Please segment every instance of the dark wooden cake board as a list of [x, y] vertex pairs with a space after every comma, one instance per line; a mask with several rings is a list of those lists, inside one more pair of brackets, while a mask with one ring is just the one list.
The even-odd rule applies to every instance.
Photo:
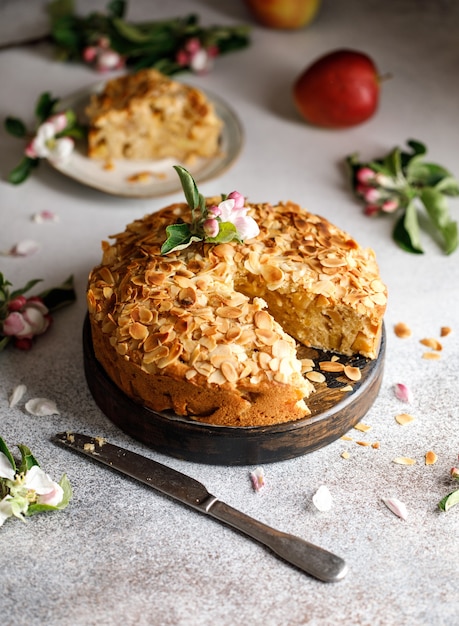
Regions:
[[[293, 458], [312, 452], [336, 440], [361, 421], [376, 399], [382, 381], [386, 343], [384, 328], [378, 358], [371, 361], [362, 357], [339, 357], [340, 363], [360, 367], [362, 375], [358, 382], [350, 382], [343, 373], [325, 373], [326, 383], [315, 384], [316, 390], [307, 401], [312, 414], [304, 419], [271, 426], [249, 427], [231, 427], [208, 425], [169, 413], [156, 412], [133, 401], [113, 383], [95, 357], [93, 349], [88, 318], [86, 318], [83, 331], [84, 364], [87, 384], [97, 404], [106, 416], [124, 432], [155, 450], [167, 455], [189, 461], [217, 465], [250, 465], [276, 462]], [[318, 350], [301, 348], [300, 358], [312, 358], [316, 361], [329, 361], [332, 355]], [[339, 391], [351, 383], [352, 391]]]

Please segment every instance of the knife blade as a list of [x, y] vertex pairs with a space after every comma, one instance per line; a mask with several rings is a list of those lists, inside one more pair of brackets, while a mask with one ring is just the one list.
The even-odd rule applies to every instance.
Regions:
[[85, 455], [168, 496], [237, 530], [262, 544], [284, 560], [310, 575], [324, 582], [335, 582], [341, 580], [347, 573], [347, 565], [342, 558], [332, 553], [293, 535], [275, 529], [226, 504], [210, 493], [202, 483], [174, 469], [141, 455], [109, 443], [103, 437], [91, 437], [80, 433], [65, 432], [54, 435], [52, 441]]

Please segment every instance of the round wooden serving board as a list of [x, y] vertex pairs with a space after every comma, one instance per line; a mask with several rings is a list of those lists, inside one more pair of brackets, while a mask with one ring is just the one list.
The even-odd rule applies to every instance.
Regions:
[[[110, 420], [126, 433], [157, 451], [183, 460], [218, 465], [250, 465], [274, 462], [294, 458], [314, 451], [336, 440], [358, 423], [369, 410], [377, 396], [382, 380], [385, 350], [385, 333], [383, 329], [378, 359], [370, 360], [360, 357], [339, 357], [339, 361], [345, 364], [359, 367], [362, 373], [361, 379], [353, 384], [341, 373], [325, 373], [326, 383], [315, 384], [316, 390], [307, 401], [312, 414], [304, 419], [271, 426], [241, 428], [210, 425], [177, 416], [172, 413], [159, 413], [134, 402], [115, 385], [95, 358], [88, 319], [86, 319], [83, 331], [84, 365], [88, 386], [98, 406]], [[312, 358], [316, 361], [329, 361], [332, 355], [318, 350], [300, 348], [300, 358]], [[352, 391], [339, 391], [351, 383]]]

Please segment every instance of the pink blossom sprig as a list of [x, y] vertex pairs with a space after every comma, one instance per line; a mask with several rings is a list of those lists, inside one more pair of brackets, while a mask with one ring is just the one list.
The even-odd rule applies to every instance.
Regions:
[[83, 50], [82, 55], [83, 61], [92, 66], [99, 72], [103, 73], [124, 68], [126, 63], [126, 59], [116, 51], [112, 49], [109, 38], [105, 36], [101, 36], [94, 44], [86, 46]]
[[[384, 157], [368, 162], [360, 162], [357, 154], [349, 155], [346, 160], [351, 170], [351, 183], [355, 194], [364, 204], [364, 213], [368, 216], [386, 215], [394, 214], [396, 219], [393, 231], [393, 239], [404, 250], [411, 253], [422, 254], [421, 230], [425, 221], [430, 222], [427, 231], [436, 231], [438, 241], [446, 254], [452, 253], [459, 246], [458, 225], [450, 217], [446, 196], [459, 196], [459, 183], [447, 169], [434, 163], [425, 162], [426, 147], [418, 141], [410, 140], [406, 144], [411, 148], [411, 152], [406, 152], [397, 147]], [[427, 220], [419, 220], [419, 214], [424, 208]]]
[[259, 233], [259, 228], [255, 220], [247, 214], [249, 209], [245, 206], [245, 198], [239, 192], [235, 191], [224, 197], [218, 205], [207, 206], [205, 198], [200, 194], [193, 178], [189, 172], [181, 166], [173, 166], [179, 176], [185, 196], [191, 211], [191, 223], [182, 223], [172, 224], [166, 227], [167, 238], [161, 249], [161, 254], [167, 254], [171, 252], [181, 250], [196, 242], [219, 243], [226, 243], [234, 240], [239, 242], [256, 237]]
[[35, 279], [28, 282], [23, 288], [10, 292], [11, 283], [0, 273], [0, 351], [4, 349], [11, 341], [16, 348], [28, 350], [32, 347], [35, 337], [44, 334], [49, 328], [52, 322], [51, 313], [57, 309], [76, 300], [72, 275], [61, 286], [47, 290], [38, 295], [26, 298], [24, 294], [37, 284], [41, 279]]
[[20, 119], [10, 116], [5, 119], [4, 125], [7, 132], [15, 137], [27, 140], [24, 152], [24, 156], [18, 165], [8, 174], [8, 181], [13, 184], [19, 184], [25, 181], [31, 173], [33, 169], [37, 167], [41, 159], [47, 159], [54, 162], [61, 162], [67, 160], [73, 151], [75, 139], [81, 139], [85, 134], [85, 130], [79, 125], [75, 112], [70, 109], [63, 111], [58, 111], [58, 99], [53, 97], [47, 92], [40, 95], [35, 106], [36, 124], [34, 130], [29, 131]]

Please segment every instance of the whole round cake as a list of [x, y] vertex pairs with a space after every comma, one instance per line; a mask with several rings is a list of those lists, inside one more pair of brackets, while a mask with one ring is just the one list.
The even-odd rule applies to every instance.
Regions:
[[196, 191], [185, 193], [188, 203], [177, 203], [129, 224], [124, 232], [113, 236], [114, 243], [103, 242], [103, 260], [90, 274], [87, 295], [92, 340], [96, 358], [112, 381], [131, 399], [156, 411], [168, 411], [207, 423], [236, 427], [271, 425], [303, 418], [310, 413], [306, 402], [315, 387], [303, 374], [303, 364], [297, 356], [297, 343], [346, 355], [360, 354], [372, 360], [377, 357], [387, 296], [386, 288], [381, 279], [373, 250], [360, 247], [353, 238], [323, 218], [309, 213], [292, 202], [249, 204], [235, 191], [226, 198], [202, 198]]

